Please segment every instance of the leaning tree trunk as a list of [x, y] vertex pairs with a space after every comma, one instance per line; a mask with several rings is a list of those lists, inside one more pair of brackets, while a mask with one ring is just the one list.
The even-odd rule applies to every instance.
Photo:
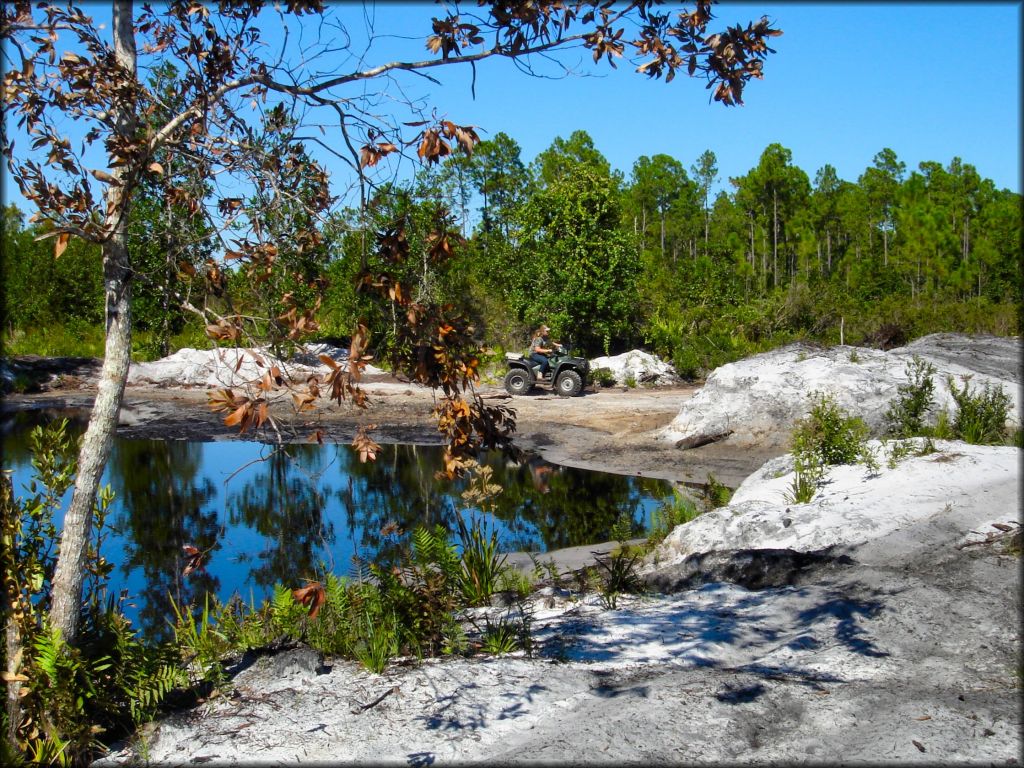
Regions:
[[[124, 164], [111, 162], [111, 174], [114, 178], [107, 188], [106, 230], [109, 234], [102, 247], [105, 299], [106, 343], [97, 393], [78, 459], [78, 471], [71, 502], [65, 516], [52, 588], [51, 623], [68, 643], [73, 643], [77, 634], [82, 599], [87, 551], [92, 532], [94, 506], [102, 474], [110, 455], [130, 363], [131, 337], [130, 293], [130, 263], [127, 245], [127, 218], [129, 198], [125, 193], [127, 176]], [[116, 58], [127, 79], [136, 78], [136, 58], [131, 0], [114, 0], [112, 19], [113, 40]], [[131, 137], [135, 125], [133, 105], [123, 104], [115, 118], [118, 131]]]
[[71, 503], [66, 513], [60, 541], [59, 555], [52, 585], [51, 622], [69, 643], [76, 635], [81, 604], [87, 551], [92, 532], [94, 505], [103, 471], [110, 455], [130, 362], [131, 330], [128, 254], [122, 224], [121, 231], [104, 244], [104, 281], [106, 292], [106, 335], [105, 354], [96, 397], [78, 459], [78, 471]]

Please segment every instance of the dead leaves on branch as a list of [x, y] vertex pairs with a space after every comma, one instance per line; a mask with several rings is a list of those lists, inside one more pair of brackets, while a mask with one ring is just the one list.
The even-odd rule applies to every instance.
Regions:
[[[472, 52], [515, 57], [559, 45], [559, 41], [582, 40], [596, 64], [603, 59], [614, 68], [630, 47], [633, 56], [643, 61], [635, 71], [670, 83], [682, 67], [691, 76], [700, 73], [708, 79], [707, 88], [714, 88], [713, 99], [727, 106], [742, 104], [742, 90], [751, 78], [761, 79], [763, 59], [774, 52], [765, 41], [783, 33], [771, 27], [766, 17], [745, 26], [731, 26], [721, 33], [707, 30], [713, 18], [710, 0], [697, 0], [694, 9], [673, 14], [661, 9], [662, 1], [644, 0], [618, 4], [599, 0], [586, 0], [576, 3], [512, 0], [489, 5], [490, 19], [467, 25], [456, 13], [433, 21], [433, 34], [427, 37], [426, 48], [447, 62], [471, 55], [465, 48], [493, 39], [491, 47]], [[429, 139], [426, 150], [435, 150], [435, 138]]]
[[[330, 391], [330, 399], [339, 403], [348, 399], [359, 408], [366, 408], [369, 401], [364, 391], [359, 387], [358, 383], [365, 368], [374, 357], [365, 353], [369, 338], [369, 332], [365, 325], [359, 324], [351, 339], [348, 358], [343, 366], [329, 356], [322, 353], [319, 358], [330, 370], [324, 382]], [[317, 396], [320, 390], [317, 386]]]
[[452, 147], [448, 140], [454, 140], [459, 148], [469, 156], [480, 139], [472, 126], [460, 126], [448, 121], [442, 121], [439, 127], [431, 128], [423, 131], [417, 151], [417, 155], [423, 162], [435, 164], [452, 153]]
[[516, 427], [515, 412], [507, 407], [485, 405], [479, 395], [473, 394], [470, 399], [455, 395], [444, 398], [434, 409], [439, 431], [445, 439], [444, 466], [442, 473], [450, 480], [461, 475], [480, 450], [509, 448]]
[[205, 329], [206, 335], [210, 338], [216, 341], [225, 341], [234, 342], [240, 340], [242, 335], [241, 318], [237, 316], [219, 318], [216, 323], [208, 324]]
[[368, 432], [376, 428], [376, 425], [366, 425], [358, 428], [352, 442], [353, 448], [358, 452], [360, 461], [362, 463], [375, 460], [377, 455], [381, 451], [381, 446], [368, 436]]
[[318, 582], [310, 582], [306, 586], [292, 590], [292, 596], [295, 601], [308, 609], [308, 613], [309, 619], [316, 619], [320, 609], [326, 601], [326, 591], [322, 584]]
[[[270, 420], [269, 404], [266, 398], [262, 397], [252, 399], [246, 396], [238, 396], [230, 389], [220, 389], [208, 394], [208, 407], [214, 412], [222, 412], [227, 414], [224, 418], [224, 425], [230, 427], [238, 427], [240, 433], [244, 434], [248, 429], [261, 427]], [[260, 383], [261, 388], [266, 382], [267, 376]], [[275, 386], [270, 382], [269, 387]]]
[[[416, 145], [418, 158], [424, 163], [436, 164], [453, 153], [453, 144], [469, 156], [480, 140], [474, 126], [459, 125], [449, 120], [443, 120], [423, 130], [408, 142], [400, 142], [407, 146]], [[397, 143], [376, 141], [377, 133], [371, 130], [369, 137], [369, 141], [360, 148], [359, 157], [359, 168], [374, 167], [385, 157], [401, 150]], [[426, 121], [405, 124], [414, 127], [425, 125]]]

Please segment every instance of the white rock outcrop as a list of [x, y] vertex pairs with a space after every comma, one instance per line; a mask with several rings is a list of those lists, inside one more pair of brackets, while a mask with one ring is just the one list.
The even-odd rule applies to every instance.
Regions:
[[674, 529], [662, 544], [656, 559], [660, 568], [679, 562], [691, 555], [724, 550], [787, 549], [799, 552], [815, 552], [831, 547], [854, 547], [885, 538], [886, 554], [878, 559], [906, 554], [906, 549], [924, 547], [931, 538], [949, 534], [949, 530], [985, 532], [993, 523], [1020, 523], [1020, 449], [1007, 446], [978, 446], [952, 441], [934, 441], [935, 452], [905, 458], [889, 468], [886, 450], [879, 441], [868, 441], [879, 460], [878, 472], [870, 472], [864, 464], [829, 467], [822, 483], [809, 503], [792, 503], [793, 461], [789, 454], [771, 460], [742, 483], [727, 506], [710, 511]]
[[880, 430], [884, 425], [884, 417], [901, 384], [907, 383], [907, 364], [915, 355], [934, 365], [935, 403], [929, 414], [932, 424], [943, 409], [955, 413], [955, 404], [946, 381], [951, 375], [957, 387], [963, 388], [963, 376], [970, 376], [969, 384], [973, 391], [986, 384], [1002, 388], [1011, 399], [1009, 418], [1011, 425], [1020, 425], [1021, 402], [1020, 381], [1021, 352], [1019, 338], [980, 337], [936, 333], [891, 351], [847, 346], [824, 348], [798, 343], [716, 368], [702, 387], [658, 437], [690, 448], [728, 435], [735, 446], [782, 442], [798, 420], [807, 414], [815, 392], [831, 395], [846, 413], [859, 416], [873, 429]]
[[674, 384], [679, 381], [673, 366], [642, 350], [636, 349], [619, 355], [598, 357], [590, 360], [591, 371], [597, 368], [608, 368], [615, 377], [616, 384], [623, 386], [630, 380], [637, 384], [643, 384], [661, 386]]
[[[147, 384], [165, 386], [236, 387], [259, 380], [275, 365], [288, 379], [301, 380], [312, 374], [326, 374], [330, 369], [318, 359], [322, 353], [343, 365], [347, 359], [347, 350], [323, 344], [311, 344], [287, 361], [276, 359], [266, 349], [222, 348], [207, 350], [184, 348], [165, 358], [151, 362], [131, 364], [127, 384], [132, 385]], [[382, 370], [368, 365], [363, 372], [367, 374], [379, 374]]]

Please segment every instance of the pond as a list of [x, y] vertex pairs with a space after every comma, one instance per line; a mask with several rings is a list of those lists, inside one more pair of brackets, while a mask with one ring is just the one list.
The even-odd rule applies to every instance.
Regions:
[[[486, 531], [496, 530], [503, 551], [544, 551], [607, 541], [620, 514], [630, 517], [634, 536], [646, 533], [653, 511], [672, 495], [671, 483], [557, 466], [535, 459], [515, 464], [496, 453], [480, 459], [494, 470], [492, 480], [503, 487], [490, 514], [468, 506], [461, 497], [466, 481], [447, 482], [434, 476], [442, 466], [440, 446], [384, 445], [375, 462], [362, 463], [349, 445], [292, 444], [283, 447], [237, 440], [206, 442], [117, 439], [103, 479], [115, 494], [101, 553], [116, 566], [109, 581], [113, 594], [126, 593], [126, 612], [147, 635], [162, 636], [171, 613], [170, 596], [180, 605], [201, 604], [208, 592], [226, 600], [234, 594], [257, 604], [279, 583], [292, 586], [323, 578], [324, 571], [353, 576], [359, 560], [367, 562], [392, 555], [415, 527], [441, 525], [451, 533], [457, 530], [456, 516], [483, 521]], [[24, 487], [32, 477], [28, 436], [34, 426], [65, 415], [52, 411], [2, 413], [3, 467], [12, 470], [15, 496], [27, 495]], [[186, 544], [210, 553], [204, 571], [184, 575]], [[81, 415], [69, 424], [75, 435], [85, 430]]]

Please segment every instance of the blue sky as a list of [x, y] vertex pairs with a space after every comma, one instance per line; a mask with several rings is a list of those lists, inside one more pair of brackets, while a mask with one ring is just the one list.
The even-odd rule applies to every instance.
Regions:
[[[702, 80], [680, 77], [668, 84], [636, 74], [627, 63], [613, 71], [571, 54], [585, 76], [550, 81], [523, 76], [506, 61], [478, 66], [475, 102], [471, 96], [469, 71], [435, 70], [445, 87], [431, 86], [434, 102], [456, 122], [477, 124], [484, 139], [502, 130], [517, 140], [527, 162], [557, 138], [580, 128], [590, 133], [598, 149], [627, 177], [638, 156], [665, 153], [679, 159], [688, 170], [705, 148], [717, 154], [721, 189], [729, 177], [747, 174], [768, 144], [777, 142], [792, 151], [793, 161], [812, 178], [825, 163], [833, 164], [841, 178], [854, 182], [882, 148], [892, 148], [911, 172], [924, 160], [945, 165], [957, 155], [1001, 188], [1021, 192], [1021, 3], [727, 3], [714, 6], [718, 22], [748, 22], [766, 14], [785, 34], [772, 41], [776, 52], [765, 64], [765, 79], [747, 86], [744, 106], [727, 108], [710, 102]], [[437, 13], [431, 4], [380, 4], [376, 13], [401, 16], [404, 29], [412, 29], [413, 20]]]
[[[579, 129], [589, 132], [597, 148], [628, 178], [634, 162], [642, 155], [669, 154], [689, 169], [704, 150], [710, 149], [718, 156], [719, 180], [715, 190], [729, 189], [728, 178], [747, 174], [769, 143], [781, 143], [810, 178], [828, 162], [844, 180], [855, 181], [882, 148], [892, 148], [911, 172], [924, 160], [947, 164], [957, 156], [999, 187], [1021, 192], [1021, 3], [722, 3], [715, 5], [716, 24], [745, 23], [766, 14], [785, 34], [772, 41], [777, 53], [767, 59], [764, 81], [753, 81], [745, 91], [745, 106], [728, 108], [710, 102], [702, 80], [681, 76], [669, 84], [636, 74], [626, 61], [616, 70], [594, 65], [584, 50], [568, 51], [561, 59], [580, 73], [551, 80], [526, 76], [504, 59], [477, 65], [475, 100], [471, 90], [472, 72], [466, 65], [431, 69], [439, 85], [409, 74], [400, 81], [408, 94], [423, 97], [455, 123], [476, 125], [483, 139], [504, 131], [518, 142], [527, 163], [556, 139]], [[424, 45], [431, 17], [442, 13], [433, 3], [346, 3], [333, 4], [330, 9], [354, 31], [363, 27], [364, 13], [374, 19], [381, 47], [367, 55], [366, 64], [429, 58]], [[352, 170], [326, 156], [321, 158], [335, 177], [335, 194], [343, 194], [353, 180]], [[5, 198], [28, 210], [14, 188], [4, 183]], [[89, 9], [99, 18], [108, 12], [107, 3], [91, 3]], [[334, 62], [350, 67], [339, 55]]]

